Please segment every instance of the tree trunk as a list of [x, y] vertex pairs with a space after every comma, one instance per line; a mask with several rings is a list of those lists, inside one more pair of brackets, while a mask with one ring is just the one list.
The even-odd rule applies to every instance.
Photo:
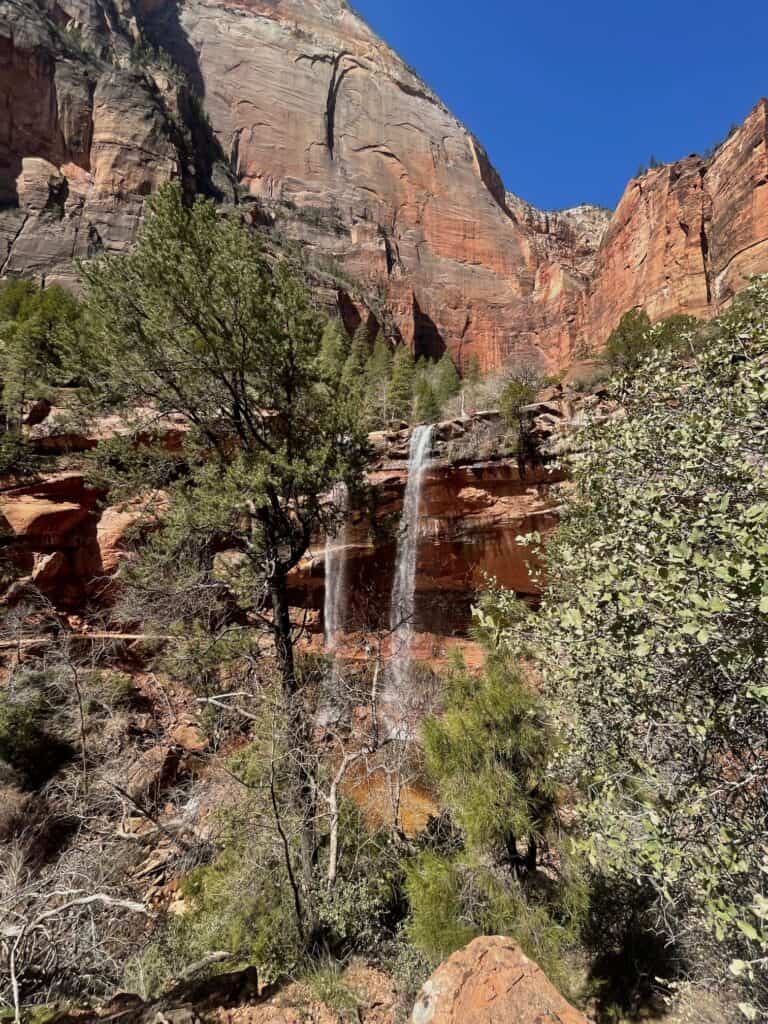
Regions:
[[276, 655], [281, 678], [288, 746], [293, 758], [292, 789], [293, 809], [300, 819], [302, 874], [306, 893], [312, 885], [317, 859], [317, 788], [315, 774], [315, 762], [311, 748], [311, 724], [308, 720], [296, 674], [293, 640], [285, 576], [277, 573], [270, 582], [270, 592], [273, 611], [273, 627]]

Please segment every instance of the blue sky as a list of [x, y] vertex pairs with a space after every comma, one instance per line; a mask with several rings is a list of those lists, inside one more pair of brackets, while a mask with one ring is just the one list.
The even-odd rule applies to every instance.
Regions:
[[542, 208], [559, 208], [585, 201], [615, 206], [629, 177], [652, 155], [665, 162], [704, 150], [727, 134], [731, 123], [742, 120], [759, 98], [768, 94], [768, 0], [697, 0], [643, 0], [636, 4], [621, 0], [533, 0], [525, 3], [485, 0], [354, 0], [353, 5], [380, 35], [401, 54], [484, 144], [509, 188]]

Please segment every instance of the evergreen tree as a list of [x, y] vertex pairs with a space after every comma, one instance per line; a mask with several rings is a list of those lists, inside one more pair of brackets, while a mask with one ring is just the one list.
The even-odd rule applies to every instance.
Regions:
[[407, 345], [401, 344], [396, 350], [394, 354], [390, 392], [390, 415], [392, 419], [410, 421], [413, 411], [413, 406], [416, 372], [413, 354]]
[[365, 386], [366, 394], [365, 405], [367, 418], [372, 427], [378, 427], [387, 423], [389, 418], [390, 394], [390, 385], [392, 374], [393, 358], [391, 349], [383, 335], [379, 332], [372, 353], [366, 365], [365, 378]]
[[80, 314], [80, 302], [58, 285], [43, 289], [28, 281], [11, 281], [0, 287], [0, 377], [2, 381], [2, 398], [7, 427], [15, 431], [19, 430], [24, 415], [26, 403], [38, 396], [50, 386], [67, 382], [70, 376], [66, 368], [66, 346], [68, 335], [76, 332]]
[[539, 698], [511, 657], [503, 651], [489, 649], [483, 671], [479, 676], [469, 672], [460, 661], [445, 678], [443, 716], [426, 720], [422, 731], [427, 768], [438, 789], [443, 806], [450, 810], [452, 820], [461, 829], [466, 847], [480, 857], [491, 857], [496, 863], [508, 865], [516, 871], [532, 870], [556, 818], [555, 789], [547, 768], [555, 747]]
[[339, 319], [333, 319], [324, 327], [318, 361], [318, 368], [321, 378], [332, 387], [338, 387], [342, 373], [350, 348], [349, 338], [343, 325]]
[[537, 694], [512, 658], [482, 636], [487, 658], [481, 674], [469, 672], [459, 658], [444, 679], [442, 715], [424, 721], [422, 736], [427, 769], [440, 798], [443, 815], [427, 849], [408, 864], [406, 888], [410, 908], [409, 935], [414, 944], [435, 963], [478, 935], [513, 934], [526, 951], [564, 984], [561, 968], [563, 947], [573, 941], [586, 907], [585, 888], [562, 848], [555, 857], [560, 869], [542, 886], [537, 867], [539, 855], [555, 843], [556, 833], [556, 792], [549, 765], [557, 747]]
[[[164, 586], [177, 588], [174, 598], [157, 599], [157, 616], [172, 616], [171, 628], [190, 639], [213, 633], [205, 648], [220, 660], [219, 645], [232, 642], [226, 629], [222, 640], [215, 631], [227, 607], [194, 603], [222, 591], [214, 560], [223, 543], [239, 550], [242, 558], [229, 581], [252, 631], [262, 622], [273, 639], [282, 726], [273, 746], [286, 753], [271, 788], [276, 829], [284, 835], [284, 876], [293, 894], [297, 927], [306, 943], [313, 941], [315, 872], [318, 856], [316, 763], [311, 745], [311, 723], [295, 654], [298, 635], [291, 622], [287, 576], [307, 552], [313, 534], [341, 512], [328, 506], [327, 495], [338, 480], [354, 487], [361, 475], [365, 445], [344, 401], [322, 383], [317, 365], [324, 326], [298, 268], [286, 258], [268, 261], [256, 237], [235, 216], [222, 216], [212, 202], [200, 199], [188, 210], [179, 187], [171, 184], [151, 200], [136, 249], [121, 258], [103, 258], [82, 268], [88, 301], [82, 351], [97, 400], [115, 406], [127, 419], [135, 408], [151, 408], [151, 417], [175, 415], [190, 427], [167, 488], [167, 508], [154, 510], [156, 526], [136, 569], [143, 594], [159, 593]], [[134, 446], [128, 444], [119, 459], [108, 445], [104, 462], [118, 486]], [[164, 457], [160, 439], [155, 446], [157, 459]]]
[[513, 378], [507, 382], [499, 398], [499, 411], [502, 419], [508, 427], [520, 428], [521, 412], [523, 407], [532, 403], [536, 396], [536, 389], [525, 381], [518, 378]]
[[459, 394], [461, 387], [461, 380], [452, 359], [446, 351], [434, 368], [432, 383], [436, 401], [441, 410], [449, 400]]
[[440, 419], [441, 405], [438, 401], [427, 374], [422, 374], [417, 377], [414, 392], [414, 415], [416, 422], [433, 423]]
[[369, 342], [369, 333], [366, 325], [361, 324], [356, 331], [341, 373], [340, 383], [341, 387], [341, 397], [347, 404], [351, 415], [355, 416], [361, 424], [365, 423], [366, 369], [370, 353]]
[[635, 370], [653, 347], [649, 334], [651, 326], [650, 318], [644, 310], [637, 308], [630, 310], [623, 315], [618, 325], [609, 337], [606, 348], [606, 354], [609, 362], [614, 368], [627, 371]]

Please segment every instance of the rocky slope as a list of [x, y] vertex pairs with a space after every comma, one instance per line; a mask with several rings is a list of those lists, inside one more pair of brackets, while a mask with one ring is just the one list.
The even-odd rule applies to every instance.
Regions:
[[0, 142], [0, 272], [73, 281], [72, 260], [102, 251], [121, 252], [134, 240], [145, 197], [170, 178], [242, 206], [251, 219], [301, 243], [321, 261], [336, 261], [336, 300], [351, 329], [364, 314], [422, 354], [438, 356], [447, 348], [459, 365], [475, 354], [486, 369], [510, 359], [556, 368], [569, 364], [578, 349], [601, 345], [626, 308], [645, 304], [653, 317], [679, 311], [709, 316], [743, 284], [744, 274], [768, 268], [767, 106], [764, 100], [709, 161], [694, 157], [654, 171], [630, 184], [614, 216], [588, 206], [546, 215], [506, 192], [481, 146], [427, 87], [341, 0], [190, 0], [180, 5], [141, 0], [0, 0]]
[[[524, 597], [535, 598], [538, 590], [527, 569], [528, 554], [515, 543], [517, 535], [534, 530], [546, 533], [556, 525], [557, 496], [554, 487], [563, 473], [550, 471], [531, 450], [524, 461], [512, 450], [498, 414], [480, 414], [473, 419], [448, 421], [435, 427], [434, 458], [424, 479], [417, 573], [417, 631], [422, 634], [425, 656], [451, 636], [465, 637], [473, 599], [491, 576]], [[80, 469], [63, 469], [36, 480], [0, 488], [0, 532], [10, 539], [19, 577], [2, 600], [13, 605], [34, 588], [65, 613], [103, 605], [110, 595], [110, 579], [132, 546], [131, 530], [139, 517], [155, 508], [162, 497], [151, 493], [127, 503], [110, 505], [106, 496], [88, 485]], [[354, 513], [338, 553], [346, 564], [349, 593], [347, 624], [351, 633], [375, 625], [383, 610], [388, 613], [400, 516], [407, 477], [408, 429], [371, 435], [376, 457], [367, 474], [367, 498]], [[310, 552], [290, 578], [294, 606], [313, 612], [311, 627], [320, 633], [325, 583], [324, 538], [317, 538]], [[568, 400], [553, 397], [531, 408], [528, 438], [535, 447], [540, 436], [566, 425], [574, 413]], [[56, 451], [63, 444], [84, 450], [92, 446], [100, 427], [90, 435], [57, 434], [55, 410], [29, 434], [43, 451]], [[169, 444], [177, 436], [169, 426]]]
[[130, 51], [130, 37], [104, 30], [114, 61], [101, 59], [106, 48], [77, 27], [68, 14], [95, 17], [95, 9], [66, 11], [57, 3], [48, 13], [31, 0], [0, 0], [0, 107], [5, 111], [0, 120], [0, 274], [35, 275], [49, 279], [74, 280], [73, 258], [86, 258], [100, 251], [122, 252], [134, 239], [146, 196], [172, 177], [190, 176], [182, 161], [182, 145], [176, 121], [188, 96], [185, 86], [157, 80], [118, 57]]
[[556, 990], [538, 965], [527, 958], [517, 943], [509, 939], [496, 936], [478, 938], [454, 954], [438, 968], [422, 989], [411, 1016], [411, 1024], [532, 1024], [546, 1021], [552, 1024], [588, 1024], [587, 1018], [571, 1006]]

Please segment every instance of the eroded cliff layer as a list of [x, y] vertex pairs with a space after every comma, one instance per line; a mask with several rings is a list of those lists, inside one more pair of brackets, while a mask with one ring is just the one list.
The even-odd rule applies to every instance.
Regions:
[[763, 100], [709, 161], [693, 156], [632, 181], [613, 216], [588, 205], [549, 215], [508, 194], [481, 146], [424, 84], [342, 0], [188, 0], [182, 5], [151, 0], [0, 0], [0, 274], [33, 274], [50, 279], [74, 281], [73, 259], [104, 251], [121, 252], [134, 241], [146, 197], [171, 178], [244, 207], [251, 218], [306, 246], [317, 260], [333, 260], [349, 302], [351, 326], [362, 307], [394, 338], [410, 343], [418, 353], [438, 357], [446, 348], [460, 366], [473, 354], [487, 370], [510, 359], [554, 369], [567, 365], [581, 348], [599, 348], [627, 308], [642, 304], [654, 318], [680, 311], [711, 316], [743, 285], [745, 274], [768, 269], [768, 106]]
[[696, 156], [652, 170], [643, 177], [630, 182], [612, 218], [595, 261], [594, 276], [579, 335], [599, 349], [626, 310], [642, 305], [653, 320], [681, 312], [706, 317], [717, 314], [745, 285], [748, 275], [768, 271], [768, 101], [762, 100], [708, 161]]

